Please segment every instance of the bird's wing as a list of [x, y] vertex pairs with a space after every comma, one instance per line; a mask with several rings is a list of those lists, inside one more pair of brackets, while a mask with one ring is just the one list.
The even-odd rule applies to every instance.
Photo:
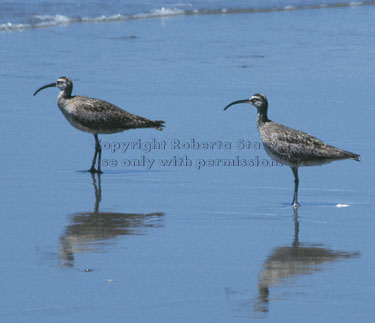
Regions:
[[263, 138], [264, 144], [270, 148], [272, 152], [281, 158], [289, 160], [294, 163], [305, 164], [319, 162], [327, 162], [339, 159], [354, 158], [355, 154], [336, 148], [325, 143], [313, 136], [303, 132], [272, 122], [266, 131], [266, 135], [263, 134]]
[[89, 128], [107, 130], [114, 129], [123, 129], [123, 130], [135, 128], [148, 127], [154, 125], [154, 122], [150, 120], [128, 112], [106, 101], [87, 97], [77, 96], [72, 99], [71, 104], [75, 107], [76, 112], [75, 116], [81, 124]]

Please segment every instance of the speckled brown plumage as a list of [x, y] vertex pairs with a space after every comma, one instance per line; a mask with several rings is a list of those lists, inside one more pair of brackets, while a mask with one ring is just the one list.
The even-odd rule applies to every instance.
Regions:
[[271, 121], [268, 121], [263, 123], [258, 127], [264, 147], [267, 153], [272, 155], [272, 158], [283, 164], [290, 166], [307, 166], [320, 165], [337, 160], [348, 159], [353, 158], [351, 159], [359, 160], [359, 155], [343, 150], [327, 144], [316, 138], [308, 134]]
[[[108, 102], [102, 100], [80, 96], [75, 96], [68, 98], [59, 98], [58, 102], [59, 106], [63, 113], [73, 126], [83, 131], [100, 134], [109, 134], [123, 131], [131, 129], [144, 128], [154, 128], [158, 130], [162, 130], [164, 121], [153, 121], [148, 119], [128, 112]], [[69, 110], [66, 113], [67, 105]]]
[[327, 144], [316, 138], [304, 132], [290, 128], [270, 120], [267, 115], [268, 107], [268, 101], [264, 94], [255, 94], [248, 99], [235, 101], [226, 106], [224, 110], [228, 109], [230, 106], [241, 103], [248, 103], [253, 105], [258, 109], [257, 122], [258, 130], [265, 150], [270, 157], [280, 163], [291, 167], [295, 178], [295, 186], [293, 202], [294, 207], [300, 206], [297, 201], [299, 179], [298, 176], [298, 167], [303, 166], [310, 166], [326, 164], [333, 161], [347, 159], [360, 160], [360, 156], [356, 154], [335, 147]]

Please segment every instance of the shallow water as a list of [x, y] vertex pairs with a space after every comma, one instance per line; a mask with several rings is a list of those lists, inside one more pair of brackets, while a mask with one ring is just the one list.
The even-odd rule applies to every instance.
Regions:
[[[0, 112], [2, 143], [1, 167], [2, 245], [1, 288], [4, 296], [0, 303], [1, 316], [5, 322], [123, 322], [144, 322], [187, 321], [222, 322], [259, 320], [279, 322], [286, 318], [297, 321], [370, 321], [373, 294], [372, 275], [375, 258], [371, 245], [374, 228], [374, 168], [373, 137], [374, 101], [369, 85], [374, 83], [374, 7], [363, 7], [249, 14], [185, 16], [161, 19], [93, 24], [81, 24], [0, 34], [1, 79]], [[300, 169], [300, 207], [296, 215], [290, 205], [293, 187], [292, 173], [286, 166], [273, 166], [260, 146], [252, 107], [244, 105], [223, 112], [223, 107], [233, 100], [246, 98], [257, 91], [268, 95], [270, 119], [310, 133], [338, 147], [361, 154], [362, 162], [344, 161], [323, 166]], [[57, 89], [46, 90], [33, 97], [32, 92], [62, 75], [69, 75], [74, 81], [74, 93], [105, 99], [139, 115], [167, 121], [165, 131], [141, 130], [100, 137], [103, 145], [104, 174], [98, 177], [82, 171], [89, 168], [94, 148], [93, 137], [71, 128], [56, 107]], [[236, 158], [255, 162], [247, 168], [208, 162]], [[140, 140], [145, 145], [125, 151], [116, 148]], [[138, 159], [140, 166], [126, 166]], [[237, 145], [245, 140], [245, 147]]]

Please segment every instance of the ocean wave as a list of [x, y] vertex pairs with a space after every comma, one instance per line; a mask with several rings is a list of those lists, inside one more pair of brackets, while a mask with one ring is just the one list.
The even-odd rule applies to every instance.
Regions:
[[10, 22], [5, 24], [0, 24], [0, 31], [4, 31], [23, 30], [27, 29], [40, 28], [51, 27], [65, 24], [66, 25], [71, 23], [78, 22], [78, 19], [70, 18], [66, 16], [62, 15], [53, 15], [55, 16], [47, 15], [42, 16], [40, 15], [32, 15], [32, 23], [20, 24], [14, 24]]
[[375, 0], [370, 1], [354, 1], [350, 2], [326, 3], [314, 5], [286, 6], [278, 8], [237, 8], [233, 9], [229, 8], [211, 9], [192, 9], [184, 10], [179, 6], [170, 8], [166, 7], [162, 7], [145, 13], [139, 13], [131, 15], [116, 14], [108, 16], [104, 15], [96, 17], [69, 17], [61, 14], [51, 15], [40, 15], [36, 14], [32, 16], [29, 23], [15, 23], [9, 22], [4, 24], [0, 24], [0, 31], [11, 31], [50, 27], [73, 24], [76, 23], [100, 23], [120, 21], [141, 19], [162, 18], [166, 18], [175, 16], [192, 15], [226, 14], [243, 13], [261, 13], [280, 11], [289, 11], [313, 9], [333, 8], [344, 7], [371, 6], [375, 4]]
[[19, 30], [28, 29], [32, 28], [32, 26], [28, 24], [13, 24], [10, 22], [9, 22], [5, 24], [0, 24], [0, 31], [6, 31]]
[[129, 15], [129, 16], [118, 14], [107, 16], [104, 15], [92, 18], [90, 17], [83, 17], [71, 18], [60, 14], [52, 15], [32, 15], [32, 23], [20, 24], [14, 24], [10, 22], [5, 24], [0, 24], [0, 31], [8, 31], [50, 27], [62, 25], [67, 25], [77, 23], [94, 23], [122, 21], [127, 20], [136, 19], [159, 18], [182, 15], [189, 13], [181, 9], [175, 8], [168, 8], [162, 7], [162, 8], [150, 11], [150, 12], [142, 14]]
[[187, 13], [188, 11], [176, 8], [169, 8], [161, 7], [163, 8], [153, 10], [148, 13], [144, 14], [138, 14], [131, 16], [134, 18], [149, 18], [156, 17], [158, 18], [172, 16], [183, 15]]
[[34, 19], [39, 21], [39, 23], [57, 23], [55, 24], [69, 23], [71, 19], [63, 15], [58, 14], [53, 16], [49, 15], [43, 15], [45, 16], [37, 15], [33, 15], [33, 17]]

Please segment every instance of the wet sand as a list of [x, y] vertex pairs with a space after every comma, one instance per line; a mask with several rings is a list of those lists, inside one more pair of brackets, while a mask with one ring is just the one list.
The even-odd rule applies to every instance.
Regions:
[[[99, 24], [78, 24], [53, 28], [0, 34], [2, 77], [0, 117], [2, 140], [1, 174], [2, 238], [1, 288], [4, 296], [0, 304], [1, 317], [8, 322], [123, 322], [224, 322], [258, 320], [277, 323], [286, 318], [301, 322], [334, 321], [347, 322], [372, 320], [370, 308], [374, 294], [372, 275], [375, 258], [371, 245], [374, 229], [374, 166], [373, 137], [374, 103], [371, 86], [374, 82], [374, 7], [358, 7], [271, 13], [194, 16]], [[256, 112], [249, 106], [239, 106], [223, 113], [224, 106], [233, 100], [245, 98], [258, 91], [268, 95], [270, 119], [312, 134], [335, 146], [361, 154], [362, 162], [345, 161], [300, 170], [300, 208], [297, 215], [290, 206], [293, 189], [293, 175], [288, 167], [269, 165], [255, 126]], [[104, 174], [100, 178], [81, 171], [89, 168], [94, 149], [93, 136], [73, 130], [56, 106], [57, 89], [48, 89], [33, 98], [32, 92], [62, 75], [69, 75], [74, 81], [73, 93], [101, 98], [142, 116], [167, 122], [165, 131], [140, 130], [100, 137], [103, 145]], [[238, 160], [253, 160], [254, 165], [227, 166], [215, 160]], [[131, 149], [124, 150], [124, 144], [144, 142]]]

